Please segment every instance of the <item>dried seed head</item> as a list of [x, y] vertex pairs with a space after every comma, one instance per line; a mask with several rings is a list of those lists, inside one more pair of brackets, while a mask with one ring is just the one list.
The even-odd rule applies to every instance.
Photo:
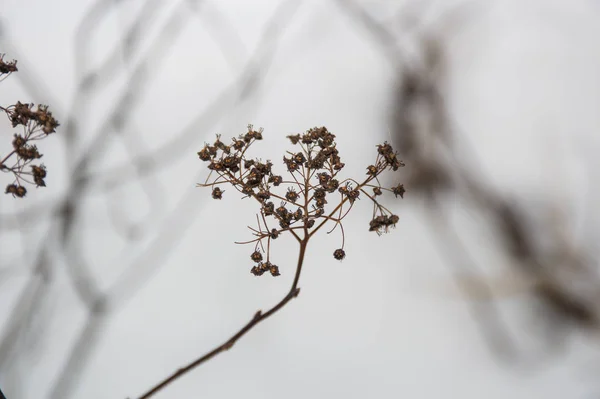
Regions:
[[377, 196], [382, 195], [382, 191], [380, 187], [374, 187], [373, 190], [374, 195]]
[[345, 164], [340, 161], [336, 162], [333, 166], [334, 170], [340, 170], [344, 168]]
[[284, 156], [283, 159], [284, 164], [287, 166], [288, 172], [293, 172], [298, 170], [299, 168], [299, 166], [293, 159], [289, 158], [289, 159]]
[[328, 181], [326, 187], [326, 191], [330, 193], [334, 192], [339, 186], [339, 183], [337, 179], [332, 179]]
[[209, 149], [208, 151], [208, 146], [205, 146], [203, 149], [198, 152], [198, 155], [201, 160], [207, 162], [205, 161], [209, 161], [211, 159], [211, 155]]
[[314, 190], [313, 197], [316, 199], [324, 199], [326, 196], [326, 191], [322, 188], [318, 188]]
[[303, 217], [303, 211], [299, 206], [298, 208], [293, 214], [294, 221], [295, 220], [301, 220]]
[[263, 205], [263, 213], [266, 217], [267, 216], [273, 215], [274, 211], [274, 206], [273, 202], [267, 202], [267, 203]]
[[258, 263], [262, 261], [263, 259], [263, 258], [262, 254], [258, 251], [254, 251], [251, 255], [251, 259], [255, 262]]
[[303, 153], [301, 152], [299, 152], [295, 154], [293, 158], [294, 162], [295, 162], [299, 164], [303, 164], [306, 160], [306, 159]]
[[37, 146], [33, 145], [23, 145], [16, 149], [15, 150], [16, 152], [19, 157], [26, 161], [29, 160], [38, 159], [42, 157], [37, 148]]
[[282, 217], [286, 216], [288, 213], [288, 211], [285, 207], [283, 203], [282, 205], [275, 210], [275, 212], [276, 214]]
[[25, 145], [26, 143], [26, 141], [24, 137], [20, 135], [16, 134], [14, 135], [14, 139], [12, 143], [14, 149], [16, 150]]
[[31, 164], [32, 173], [34, 180], [35, 183], [37, 187], [45, 187], [46, 185], [44, 179], [47, 175], [46, 169], [44, 165], [38, 165], [40, 166], [32, 165]]
[[25, 196], [27, 192], [26, 188], [24, 186], [13, 184], [11, 184], [6, 187], [6, 189], [5, 193], [7, 194], [11, 194], [16, 197], [21, 198], [25, 197]]
[[246, 186], [243, 187], [241, 191], [242, 193], [249, 197], [253, 195], [254, 195], [254, 190], [250, 187], [246, 185]]
[[[282, 229], [287, 229], [289, 226], [290, 228], [290, 223], [291, 219], [289, 219], [287, 217], [279, 219], [279, 224]], [[291, 213], [290, 216], [292, 216]]]
[[212, 193], [212, 198], [215, 199], [219, 200], [223, 198], [222, 197], [223, 191], [218, 187], [214, 187]]
[[264, 190], [260, 190], [256, 195], [256, 196], [260, 201], [264, 201], [269, 199], [271, 196], [270, 192]]
[[371, 165], [367, 167], [367, 175], [372, 176], [376, 176], [378, 172], [377, 166]]
[[280, 233], [279, 232], [277, 229], [273, 228], [271, 231], [270, 236], [270, 238], [274, 240], [278, 238]]
[[353, 189], [347, 193], [347, 197], [348, 197], [350, 203], [354, 203], [357, 198], [358, 200], [360, 193], [360, 191], [356, 189]]
[[346, 255], [344, 250], [340, 248], [341, 249], [336, 249], [333, 254], [334, 258], [341, 261], [342, 260], [344, 259]]
[[233, 150], [239, 151], [243, 150], [246, 144], [245, 143], [243, 140], [235, 139], [237, 138], [232, 138], [232, 144], [231, 146], [235, 149]]
[[298, 198], [298, 194], [293, 187], [289, 187], [287, 192], [285, 196], [286, 199], [291, 202], [296, 202], [296, 201]]
[[398, 184], [397, 186], [393, 187], [392, 186], [392, 191], [394, 194], [396, 198], [397, 198], [399, 195], [402, 199], [405, 192], [405, 190], [403, 184]]
[[[321, 208], [321, 210], [327, 204], [327, 200], [324, 198], [316, 198], [315, 201], [315, 205], [317, 208]], [[322, 213], [321, 214], [322, 216]]]
[[331, 176], [327, 173], [325, 172], [321, 172], [323, 173], [318, 173], [317, 175], [319, 182], [322, 186], [326, 186], [329, 181], [331, 180]]
[[283, 180], [281, 176], [275, 175], [271, 175], [269, 178], [269, 183], [271, 183], [275, 186], [279, 186], [282, 182]]
[[13, 60], [9, 62], [3, 60], [3, 54], [0, 54], [0, 74], [9, 74], [13, 72], [17, 72], [18, 70], [17, 65], [16, 67], [17, 61]]
[[26, 197], [25, 196], [27, 192], [26, 188], [24, 186], [18, 185], [17, 188], [15, 195], [20, 198]]
[[305, 226], [309, 229], [313, 227], [315, 223], [315, 221], [316, 220], [312, 219], [305, 218], [304, 221]]
[[281, 275], [280, 274], [278, 266], [273, 264], [273, 265], [270, 266], [269, 271], [273, 277]]
[[382, 234], [384, 232], [388, 232], [390, 227], [395, 227], [396, 223], [399, 221], [399, 217], [396, 215], [382, 215], [376, 217], [370, 221], [370, 226], [369, 231], [374, 231], [378, 234]]
[[288, 135], [287, 137], [291, 142], [294, 145], [298, 144], [298, 143], [300, 140], [300, 134], [296, 134], [294, 135]]

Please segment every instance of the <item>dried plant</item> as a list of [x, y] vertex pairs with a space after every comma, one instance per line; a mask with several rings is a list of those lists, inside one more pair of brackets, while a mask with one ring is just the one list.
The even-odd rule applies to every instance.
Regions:
[[[46, 167], [42, 164], [33, 164], [33, 162], [43, 157], [36, 145], [32, 143], [43, 139], [50, 134], [54, 133], [59, 124], [45, 105], [39, 105], [34, 109], [34, 104], [24, 104], [18, 101], [16, 104], [6, 107], [0, 106], [0, 111], [5, 113], [14, 128], [21, 125], [23, 130], [22, 134], [15, 134], [12, 143], [13, 149], [5, 156], [0, 155], [0, 171], [12, 174], [14, 178], [12, 183], [7, 185], [5, 193], [17, 198], [24, 198], [27, 192], [26, 183], [38, 187], [44, 187], [47, 174]], [[5, 79], [11, 74], [18, 71], [15, 60], [6, 63], [0, 53], [0, 82]]]
[[324, 127], [309, 129], [306, 133], [287, 136], [297, 150], [287, 152], [282, 158], [290, 178], [286, 179], [275, 173], [273, 162], [248, 157], [247, 152], [254, 143], [263, 139], [263, 129], [255, 130], [252, 125], [248, 125], [248, 131], [226, 145], [218, 134], [214, 143], [205, 145], [198, 153], [199, 158], [208, 164], [209, 175], [204, 183], [197, 186], [212, 188], [212, 198], [221, 200], [225, 192], [220, 186], [229, 184], [245, 197], [254, 198], [258, 203], [257, 228], [249, 227], [255, 238], [238, 244], [249, 244], [254, 246], [249, 258], [255, 263], [250, 272], [257, 276], [265, 275], [280, 276], [280, 267], [271, 261], [271, 243], [283, 234], [290, 233], [300, 245], [294, 279], [289, 291], [277, 304], [264, 313], [259, 310], [249, 322], [223, 344], [171, 375], [139, 398], [147, 399], [175, 380], [219, 353], [229, 349], [244, 335], [256, 325], [276, 312], [299, 294], [298, 284], [309, 240], [326, 225], [333, 225], [328, 234], [338, 227], [341, 234], [341, 246], [333, 251], [333, 257], [341, 262], [345, 257], [345, 234], [342, 221], [361, 197], [367, 197], [373, 204], [373, 213], [368, 229], [381, 235], [397, 224], [400, 218], [379, 202], [378, 197], [386, 191], [402, 198], [406, 192], [402, 183], [390, 188], [383, 188], [378, 177], [386, 170], [396, 171], [405, 164], [397, 158], [397, 154], [387, 142], [378, 146], [375, 162], [367, 167], [366, 178], [361, 179], [347, 178], [343, 179], [339, 176], [345, 165], [342, 161], [335, 140], [335, 136]]

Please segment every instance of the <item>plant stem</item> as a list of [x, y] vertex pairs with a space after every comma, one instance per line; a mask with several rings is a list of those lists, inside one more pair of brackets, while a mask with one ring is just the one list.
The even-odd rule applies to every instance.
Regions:
[[305, 236], [300, 242], [299, 256], [294, 279], [289, 291], [280, 301], [265, 313], [259, 310], [249, 322], [245, 324], [242, 328], [224, 343], [221, 345], [185, 366], [179, 369], [168, 377], [163, 380], [141, 396], [138, 399], [146, 399], [151, 397], [171, 383], [220, 353], [230, 349], [237, 341], [258, 324], [272, 315], [287, 304], [290, 300], [298, 296], [300, 290], [298, 285], [305, 256], [309, 237]]

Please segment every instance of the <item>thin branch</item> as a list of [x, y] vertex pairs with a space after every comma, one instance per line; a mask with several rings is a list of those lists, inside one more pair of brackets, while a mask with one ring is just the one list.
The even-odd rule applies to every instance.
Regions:
[[285, 306], [289, 301], [298, 296], [300, 289], [297, 287], [300, 277], [309, 237], [305, 237], [300, 243], [300, 248], [297, 267], [294, 280], [288, 293], [275, 305], [265, 313], [259, 310], [250, 321], [246, 324], [226, 342], [189, 364], [181, 368], [138, 398], [141, 399], [148, 399], [173, 382], [202, 364], [220, 353], [232, 348], [234, 344], [248, 332], [261, 322], [269, 317]]

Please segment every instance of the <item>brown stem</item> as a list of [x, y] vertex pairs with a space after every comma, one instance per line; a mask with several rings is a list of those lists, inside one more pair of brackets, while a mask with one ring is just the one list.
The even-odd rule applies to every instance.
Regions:
[[269, 317], [287, 304], [292, 299], [298, 296], [300, 289], [297, 287], [301, 273], [303, 263], [309, 238], [305, 236], [300, 242], [300, 248], [294, 280], [288, 293], [275, 305], [264, 314], [259, 310], [249, 322], [245, 324], [242, 328], [224, 343], [206, 354], [187, 365], [181, 368], [162, 381], [138, 398], [139, 399], [146, 399], [151, 397], [171, 383], [205, 362], [222, 352], [228, 350], [242, 337], [249, 331], [258, 324]]
[[0, 165], [4, 165], [7, 160], [14, 154], [17, 152], [14, 150], [12, 151], [1, 160], [0, 161]]

